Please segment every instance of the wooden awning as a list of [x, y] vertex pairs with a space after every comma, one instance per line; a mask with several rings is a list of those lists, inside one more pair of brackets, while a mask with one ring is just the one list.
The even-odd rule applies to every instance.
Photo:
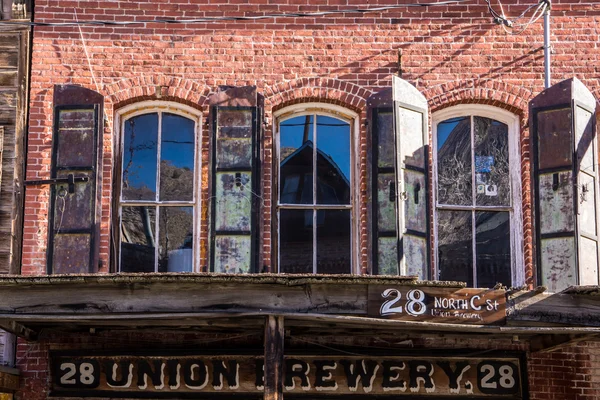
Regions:
[[56, 328], [79, 330], [102, 329], [129, 329], [142, 327], [196, 329], [223, 331], [263, 331], [266, 316], [284, 317], [286, 329], [309, 334], [325, 334], [335, 332], [351, 332], [355, 335], [397, 332], [415, 334], [508, 335], [534, 339], [546, 347], [600, 334], [599, 288], [575, 287], [558, 294], [547, 294], [543, 290], [506, 292], [506, 319], [492, 324], [478, 323], [437, 322], [436, 317], [425, 320], [416, 318], [394, 319], [374, 316], [369, 313], [369, 288], [396, 287], [437, 292], [475, 291], [484, 289], [465, 289], [461, 282], [418, 281], [415, 277], [296, 275], [262, 274], [248, 275], [199, 274], [121, 274], [93, 275], [20, 276], [0, 276], [0, 328], [34, 341], [40, 330]]

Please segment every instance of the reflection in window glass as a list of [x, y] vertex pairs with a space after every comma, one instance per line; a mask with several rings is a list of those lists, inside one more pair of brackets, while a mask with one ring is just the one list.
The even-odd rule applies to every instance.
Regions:
[[159, 214], [160, 228], [158, 272], [192, 272], [193, 239], [193, 207], [159, 207]]
[[471, 129], [469, 117], [462, 117], [444, 121], [438, 124], [437, 129], [437, 159], [438, 181], [437, 186], [438, 200], [439, 204], [472, 205], [472, 182], [471, 155]]
[[509, 166], [508, 141], [508, 127], [507, 125], [488, 118], [474, 117], [475, 154], [476, 194], [477, 205], [490, 206], [510, 206]]
[[[351, 267], [351, 132], [349, 123], [338, 118], [313, 114], [294, 117], [281, 122], [279, 126], [279, 260], [279, 271], [287, 273], [351, 273]], [[297, 209], [300, 204], [303, 208]]]
[[438, 265], [440, 280], [455, 281], [461, 281], [466, 282], [468, 286], [473, 286], [473, 276], [472, 223], [472, 213], [469, 211], [452, 211], [440, 210], [438, 213]]
[[499, 283], [511, 286], [511, 249], [510, 220], [511, 194], [508, 135], [508, 125], [493, 119], [477, 116], [467, 116], [445, 120], [437, 124], [437, 155], [437, 218], [438, 266], [440, 279], [464, 281], [470, 286], [492, 287]]
[[194, 121], [177, 115], [163, 113], [162, 120], [161, 151], [160, 172], [160, 201], [189, 201], [193, 200], [194, 173], [194, 148], [195, 144]]
[[194, 214], [195, 156], [195, 121], [172, 113], [154, 112], [133, 117], [124, 121], [122, 180], [120, 271], [127, 272], [188, 272], [193, 270]]
[[494, 287], [497, 283], [501, 283], [506, 286], [511, 287], [511, 260], [510, 229], [509, 212], [481, 212], [476, 212], [476, 260], [478, 283], [480, 287]]
[[155, 249], [156, 207], [152, 206], [141, 206], [137, 207], [122, 207], [121, 212], [121, 272], [154, 272], [155, 258]]
[[285, 273], [313, 273], [313, 210], [295, 210], [281, 209], [280, 214], [280, 272]]
[[124, 125], [124, 146], [123, 151], [122, 198], [125, 200], [155, 200], [156, 196], [156, 176], [157, 160], [158, 138], [158, 114], [153, 113], [134, 117], [126, 121]]
[[351, 221], [350, 210], [318, 210], [317, 212], [317, 273], [334, 274], [346, 274], [351, 272], [350, 268], [351, 264], [350, 256], [351, 252]]

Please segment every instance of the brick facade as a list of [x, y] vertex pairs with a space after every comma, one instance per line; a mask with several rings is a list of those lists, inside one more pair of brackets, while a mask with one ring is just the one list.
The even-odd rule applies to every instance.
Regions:
[[[115, 148], [114, 116], [121, 107], [141, 101], [161, 99], [191, 106], [202, 112], [200, 265], [207, 265], [209, 213], [207, 208], [209, 164], [208, 99], [222, 85], [238, 86], [255, 85], [264, 99], [265, 122], [263, 147], [262, 190], [264, 206], [261, 218], [261, 259], [267, 270], [275, 271], [274, 260], [272, 215], [273, 111], [304, 102], [332, 103], [359, 114], [360, 131], [358, 141], [358, 258], [362, 273], [368, 273], [371, 227], [368, 217], [367, 165], [369, 154], [367, 131], [367, 97], [390, 86], [392, 74], [398, 73], [398, 55], [401, 51], [403, 78], [414, 84], [427, 98], [431, 113], [453, 105], [475, 103], [496, 106], [518, 115], [520, 124], [524, 259], [517, 263], [524, 269], [527, 285], [535, 287], [530, 180], [528, 101], [543, 90], [543, 37], [541, 20], [519, 35], [508, 35], [494, 23], [483, 0], [460, 4], [308, 18], [282, 17], [252, 21], [231, 21], [179, 24], [149, 23], [129, 26], [34, 27], [26, 179], [48, 179], [51, 163], [53, 108], [53, 84], [77, 84], [97, 91], [105, 96], [100, 273], [111, 271], [111, 222]], [[395, 3], [383, 0], [364, 2], [348, 0], [296, 1], [241, 0], [87, 1], [37, 0], [35, 6], [35, 22], [112, 21], [159, 19], [187, 19], [211, 17], [295, 13], [384, 6]], [[576, 76], [600, 99], [600, 5], [593, 0], [556, 0], [552, 1], [553, 82]], [[588, 341], [549, 353], [527, 353], [530, 399], [600, 399], [600, 342]], [[128, 339], [138, 343], [138, 334], [103, 333], [98, 336], [50, 335], [36, 343], [19, 342], [16, 365], [22, 370], [22, 392], [17, 395], [18, 400], [40, 400], [48, 398], [48, 348], [90, 349], [128, 346]], [[46, 275], [49, 196], [48, 187], [27, 187], [25, 203], [22, 275]], [[442, 340], [423, 340], [415, 346], [425, 348], [504, 349], [528, 351], [525, 344]], [[503, 1], [506, 16], [517, 16], [534, 1], [507, 1]], [[168, 334], [157, 332], [148, 335], [148, 342], [174, 346]], [[185, 343], [203, 342], [194, 334]]]

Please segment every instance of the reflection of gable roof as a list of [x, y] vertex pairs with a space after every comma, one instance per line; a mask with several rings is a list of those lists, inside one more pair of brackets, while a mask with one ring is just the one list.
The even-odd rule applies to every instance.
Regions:
[[[333, 169], [341, 176], [345, 184], [349, 186], [349, 180], [341, 170], [333, 158], [319, 149], [317, 149], [317, 154], [330, 164]], [[285, 158], [281, 163], [281, 168], [289, 161], [298, 156], [305, 150], [309, 148], [312, 150], [314, 147], [312, 141], [308, 140], [301, 146]]]

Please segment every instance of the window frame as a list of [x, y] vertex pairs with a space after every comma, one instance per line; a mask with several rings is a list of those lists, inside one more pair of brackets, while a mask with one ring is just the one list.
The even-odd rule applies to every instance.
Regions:
[[[515, 287], [525, 284], [525, 274], [523, 248], [522, 188], [521, 178], [520, 128], [518, 116], [506, 110], [492, 106], [476, 104], [465, 104], [448, 107], [432, 114], [432, 183], [433, 249], [433, 271], [435, 279], [439, 279], [438, 256], [438, 210], [475, 211], [479, 210], [500, 211], [509, 211], [511, 241], [511, 285]], [[476, 116], [488, 118], [504, 123], [508, 126], [509, 179], [511, 191], [511, 206], [474, 206], [442, 205], [438, 204], [437, 184], [438, 180], [437, 151], [437, 125], [446, 120], [459, 117], [473, 117]], [[474, 286], [477, 287], [477, 275], [474, 258], [473, 270]]]
[[[272, 237], [274, 241], [274, 260], [276, 264], [274, 270], [280, 274], [280, 245], [279, 209], [304, 209], [308, 210], [327, 209], [337, 210], [342, 209], [349, 209], [351, 217], [350, 226], [350, 253], [351, 265], [348, 274], [360, 274], [359, 256], [360, 242], [358, 221], [360, 221], [360, 215], [359, 211], [361, 207], [359, 193], [357, 186], [360, 168], [359, 151], [359, 114], [346, 108], [334, 104], [313, 102], [308, 102], [289, 106], [273, 112], [273, 143], [272, 208], [273, 222], [272, 229]], [[300, 204], [296, 205], [285, 204], [281, 208], [280, 199], [280, 139], [280, 123], [289, 119], [305, 115], [325, 116], [339, 119], [350, 124], [350, 206], [336, 205], [317, 205], [313, 204], [307, 205]], [[313, 255], [316, 250], [315, 243], [316, 238], [313, 236]], [[316, 266], [313, 261], [313, 274], [316, 274]]]
[[[186, 105], [170, 101], [154, 100], [148, 100], [128, 105], [116, 111], [113, 125], [114, 139], [113, 151], [114, 181], [112, 193], [113, 199], [113, 245], [114, 256], [112, 269], [116, 272], [121, 272], [121, 228], [122, 207], [139, 205], [170, 206], [185, 206], [193, 208], [192, 224], [193, 228], [192, 259], [192, 272], [201, 272], [200, 257], [201, 200], [201, 175], [202, 159], [201, 155], [202, 137], [202, 111]], [[122, 183], [124, 151], [124, 142], [125, 122], [134, 117], [152, 113], [168, 113], [191, 119], [194, 123], [195, 144], [194, 149], [194, 185], [192, 201], [142, 201], [122, 200]], [[158, 273], [158, 259], [155, 259], [154, 273]], [[158, 130], [161, 135], [161, 123], [162, 119], [159, 115]], [[160, 143], [157, 143], [157, 154], [160, 155]], [[159, 225], [157, 220], [156, 232], [159, 232]], [[157, 180], [157, 194], [158, 190], [159, 180]]]

